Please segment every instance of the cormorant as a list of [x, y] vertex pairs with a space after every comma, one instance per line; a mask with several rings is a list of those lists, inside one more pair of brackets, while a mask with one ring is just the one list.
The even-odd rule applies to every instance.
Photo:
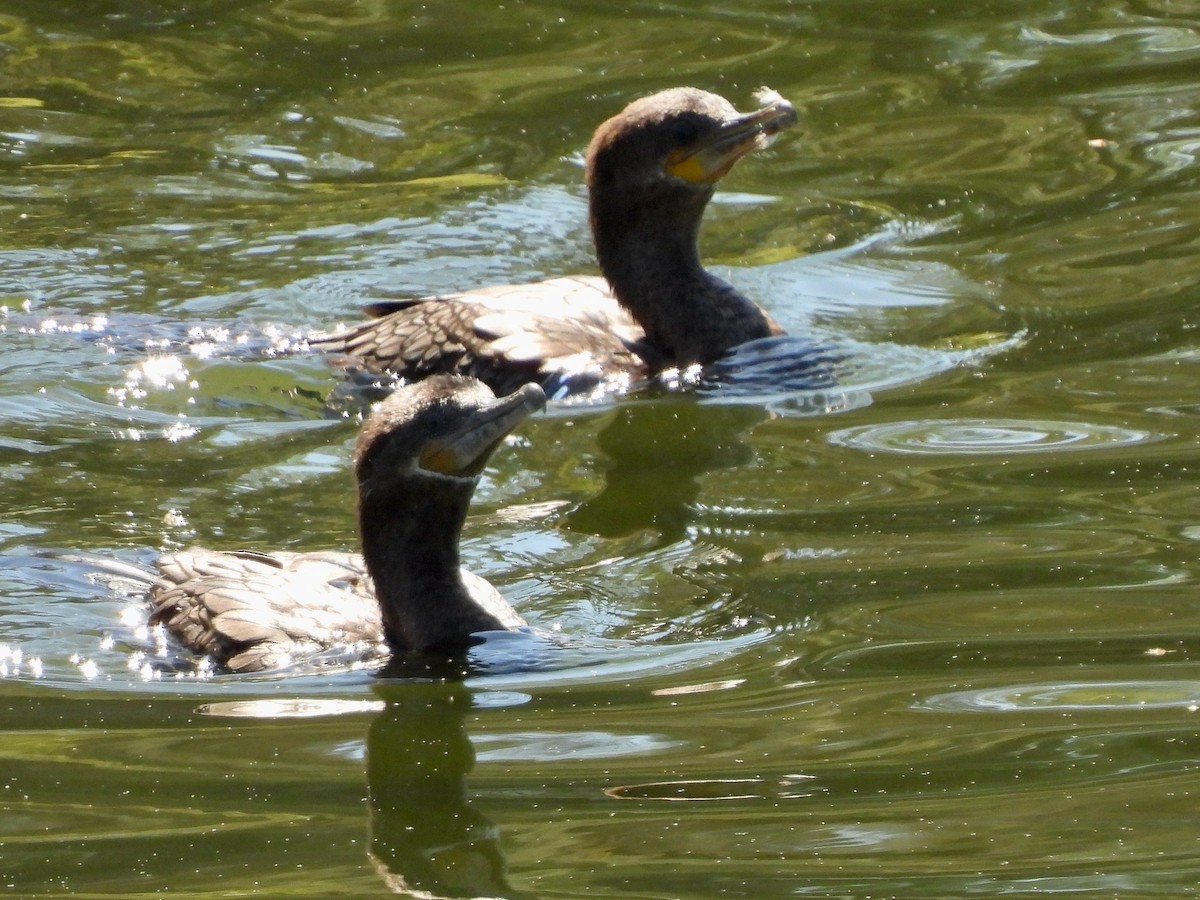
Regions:
[[586, 152], [589, 219], [602, 278], [583, 276], [558, 278], [538, 283], [485, 288], [458, 294], [377, 303], [366, 308], [375, 318], [334, 334], [312, 336], [310, 346], [342, 355], [349, 368], [416, 379], [438, 372], [460, 372], [477, 377], [502, 393], [528, 382], [540, 383], [551, 397], [592, 390], [599, 386], [640, 380], [667, 368], [709, 364], [743, 342], [785, 333], [769, 314], [702, 266], [697, 245], [700, 222], [715, 185], [738, 160], [796, 121], [795, 108], [778, 94], [765, 88], [756, 94], [762, 107], [744, 115], [719, 95], [682, 86], [635, 100], [598, 128]]
[[158, 578], [151, 588], [151, 623], [159, 622], [187, 648], [208, 655], [229, 671], [246, 672], [279, 667], [331, 649], [360, 648], [365, 656], [415, 652], [456, 653], [479, 641], [478, 632], [519, 628], [524, 622], [489, 582], [459, 567], [459, 536], [479, 474], [500, 440], [546, 401], [541, 387], [529, 383], [499, 400], [486, 385], [466, 376], [439, 375], [400, 389], [379, 404], [364, 422], [354, 451], [362, 556], [338, 552], [224, 552], [193, 549], [161, 557]]

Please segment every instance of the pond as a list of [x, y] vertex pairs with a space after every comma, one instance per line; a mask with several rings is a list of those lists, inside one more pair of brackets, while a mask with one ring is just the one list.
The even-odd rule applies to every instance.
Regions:
[[[250, 3], [99, 0], [85, 4], [0, 4], [0, 484], [0, 889], [15, 896], [308, 895], [747, 897], [1181, 896], [1200, 881], [1194, 822], [1200, 775], [1197, 556], [1200, 549], [1200, 20], [1186, 3], [778, 2], [680, 5], [271, 0]], [[379, 678], [369, 666], [222, 676], [154, 643], [137, 589], [97, 575], [96, 558], [144, 568], [177, 547], [353, 550], [357, 544], [350, 456], [361, 409], [336, 401], [344, 375], [298, 343], [380, 299], [596, 271], [586, 221], [581, 155], [595, 126], [636, 96], [679, 83], [717, 91], [745, 110], [763, 84], [795, 103], [800, 123], [723, 180], [701, 231], [704, 259], [788, 328], [845, 354], [837, 391], [710, 394], [662, 388], [595, 404], [553, 404], [495, 452], [464, 528], [464, 564], [494, 582], [533, 626], [564, 637], [547, 657], [500, 654], [464, 683]]]

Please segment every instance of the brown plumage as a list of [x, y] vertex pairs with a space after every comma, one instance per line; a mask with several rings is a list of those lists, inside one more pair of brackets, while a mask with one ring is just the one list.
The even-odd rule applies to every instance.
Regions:
[[459, 567], [458, 540], [477, 478], [493, 449], [512, 429], [545, 402], [540, 387], [529, 384], [501, 400], [474, 378], [444, 375], [401, 389], [380, 404], [364, 423], [355, 450], [363, 557], [341, 552], [267, 553], [190, 550], [165, 556], [158, 561], [159, 577], [151, 588], [152, 622], [160, 622], [185, 647], [210, 656], [228, 670], [246, 672], [279, 667], [330, 650], [376, 657], [389, 651], [455, 653], [474, 643], [478, 632], [516, 628], [525, 623], [488, 582]]
[[602, 277], [569, 277], [531, 284], [478, 289], [465, 293], [375, 304], [366, 310], [375, 318], [337, 333], [310, 338], [311, 346], [342, 355], [347, 366], [375, 373], [389, 372], [412, 379], [450, 370], [475, 376], [502, 392], [525, 382], [538, 382], [552, 395], [591, 390], [598, 385], [642, 379], [668, 367], [711, 363], [742, 342], [784, 333], [764, 310], [702, 267], [697, 246], [699, 224], [716, 182], [742, 157], [797, 120], [794, 108], [774, 92], [760, 92], [761, 109], [742, 115], [723, 97], [693, 88], [675, 88], [636, 100], [598, 128], [585, 155], [590, 223]]

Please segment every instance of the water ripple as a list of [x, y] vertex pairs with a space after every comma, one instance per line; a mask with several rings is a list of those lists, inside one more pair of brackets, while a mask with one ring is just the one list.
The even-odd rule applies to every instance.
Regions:
[[1182, 708], [1192, 712], [1200, 710], [1200, 682], [1192, 680], [1169, 680], [1165, 681], [1138, 681], [1054, 683], [1000, 686], [996, 688], [942, 693], [913, 704], [914, 709], [944, 712], [970, 711], [1089, 710], [1132, 710]]
[[925, 419], [876, 424], [844, 429], [832, 433], [827, 437], [832, 444], [864, 450], [916, 455], [1004, 455], [1104, 449], [1141, 444], [1162, 439], [1167, 436], [1155, 432], [1082, 422], [1057, 422], [1048, 420], [988, 419]]
[[666, 751], [681, 746], [682, 742], [651, 734], [622, 734], [608, 731], [542, 732], [512, 732], [477, 735], [474, 740], [477, 762], [531, 761], [560, 762], [564, 759], [604, 759]]

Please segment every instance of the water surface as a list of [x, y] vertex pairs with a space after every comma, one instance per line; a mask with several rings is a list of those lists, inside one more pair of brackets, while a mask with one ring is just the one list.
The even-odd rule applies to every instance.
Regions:
[[[495, 896], [1176, 896], [1195, 892], [1200, 676], [1189, 649], [1200, 633], [1195, 575], [1200, 529], [1196, 319], [1200, 222], [1200, 24], [1179, 4], [758, 3], [632, 6], [267, 0], [170, 6], [115, 0], [87, 5], [0, 5], [0, 304], [0, 472], [6, 496], [0, 526], [0, 888], [15, 895], [380, 895], [395, 889]], [[352, 320], [370, 299], [593, 271], [579, 157], [595, 125], [635, 95], [681, 82], [719, 91], [741, 106], [765, 83], [797, 104], [801, 124], [731, 173], [705, 221], [705, 257], [795, 333], [842, 349], [841, 393], [653, 391], [615, 403], [559, 408], [528, 423], [492, 460], [465, 531], [464, 559], [565, 645], [530, 660], [499, 647], [490, 670], [460, 685], [381, 681], [363, 668], [231, 678], [160, 657], [136, 593], [97, 578], [82, 554], [142, 565], [177, 546], [351, 548], [356, 544], [349, 461], [355, 410], [326, 405], [339, 377], [321, 358], [289, 352], [305, 331]]]

